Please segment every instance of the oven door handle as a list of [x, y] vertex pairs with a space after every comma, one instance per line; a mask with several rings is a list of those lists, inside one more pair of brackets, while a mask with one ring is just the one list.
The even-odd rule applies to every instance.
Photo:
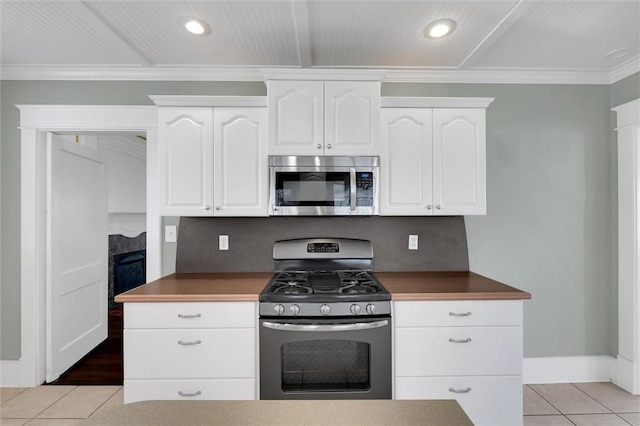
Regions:
[[275, 323], [266, 321], [262, 323], [263, 327], [275, 330], [288, 331], [303, 331], [320, 332], [343, 331], [357, 331], [374, 329], [384, 327], [389, 324], [389, 320], [382, 320], [380, 321], [346, 324], [332, 324], [328, 325], [308, 324]]

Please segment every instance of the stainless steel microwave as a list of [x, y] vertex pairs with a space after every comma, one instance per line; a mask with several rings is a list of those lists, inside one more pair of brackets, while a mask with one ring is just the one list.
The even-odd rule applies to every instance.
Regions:
[[269, 215], [326, 216], [378, 215], [378, 205], [379, 157], [375, 156], [269, 156], [270, 184], [270, 192]]

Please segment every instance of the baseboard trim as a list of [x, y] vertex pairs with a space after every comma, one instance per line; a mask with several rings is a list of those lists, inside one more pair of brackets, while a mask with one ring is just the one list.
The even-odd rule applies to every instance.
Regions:
[[21, 387], [22, 377], [21, 378], [22, 367], [20, 361], [14, 361], [0, 360], [0, 387]]
[[563, 357], [547, 357], [525, 358], [523, 361], [523, 384], [562, 383], [603, 382], [615, 382], [617, 374], [616, 365], [616, 358], [611, 356], [567, 356]]

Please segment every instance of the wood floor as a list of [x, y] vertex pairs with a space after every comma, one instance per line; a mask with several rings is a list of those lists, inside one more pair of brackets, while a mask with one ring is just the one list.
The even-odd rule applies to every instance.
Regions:
[[123, 357], [122, 332], [123, 328], [122, 313], [122, 304], [116, 307], [109, 310], [108, 329], [108, 338], [68, 370], [57, 380], [48, 384], [53, 385], [123, 385]]

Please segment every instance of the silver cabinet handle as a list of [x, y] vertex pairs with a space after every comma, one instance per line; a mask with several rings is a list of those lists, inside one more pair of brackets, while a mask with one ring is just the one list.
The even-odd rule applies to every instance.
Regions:
[[458, 394], [465, 393], [469, 393], [471, 390], [470, 386], [465, 389], [455, 389], [451, 387], [447, 390], [449, 390], [449, 392], [458, 393]]
[[449, 312], [449, 316], [456, 317], [465, 317], [470, 316], [473, 314], [470, 312], [461, 313]]
[[183, 397], [192, 397], [201, 395], [201, 391], [197, 391], [193, 393], [186, 393], [182, 391], [179, 391], [178, 394], [179, 395]]
[[342, 324], [330, 325], [311, 325], [285, 323], [263, 322], [262, 326], [266, 328], [275, 330], [292, 331], [326, 332], [335, 331], [354, 331], [380, 328], [389, 325], [389, 320], [380, 320], [382, 321], [377, 321], [365, 323]]
[[221, 207], [220, 206], [216, 206], [215, 209], [219, 211], [220, 209], [221, 211]]
[[440, 204], [438, 205], [436, 205], [436, 209], [442, 209], [442, 205]]
[[430, 204], [425, 207], [429, 210], [433, 209], [432, 208], [432, 205]]
[[192, 314], [194, 315], [188, 314], [178, 314], [178, 318], [187, 319], [196, 318], [200, 318], [202, 315], [199, 313], [195, 314]]
[[454, 343], [467, 343], [471, 342], [472, 339], [471, 338], [463, 339], [455, 339], [451, 338], [450, 337], [449, 342]]
[[205, 205], [204, 208], [204, 210], [208, 211], [209, 209], [210, 211], [210, 206]]
[[321, 149], [322, 147], [322, 145], [321, 144], [317, 144], [316, 147], [317, 149]]
[[332, 145], [331, 144], [327, 144], [327, 149], [331, 149], [332, 147]]
[[178, 343], [179, 345], [188, 346], [194, 345], [198, 345], [202, 343], [201, 340], [197, 340], [193, 342], [185, 342], [181, 340], [179, 340]]

